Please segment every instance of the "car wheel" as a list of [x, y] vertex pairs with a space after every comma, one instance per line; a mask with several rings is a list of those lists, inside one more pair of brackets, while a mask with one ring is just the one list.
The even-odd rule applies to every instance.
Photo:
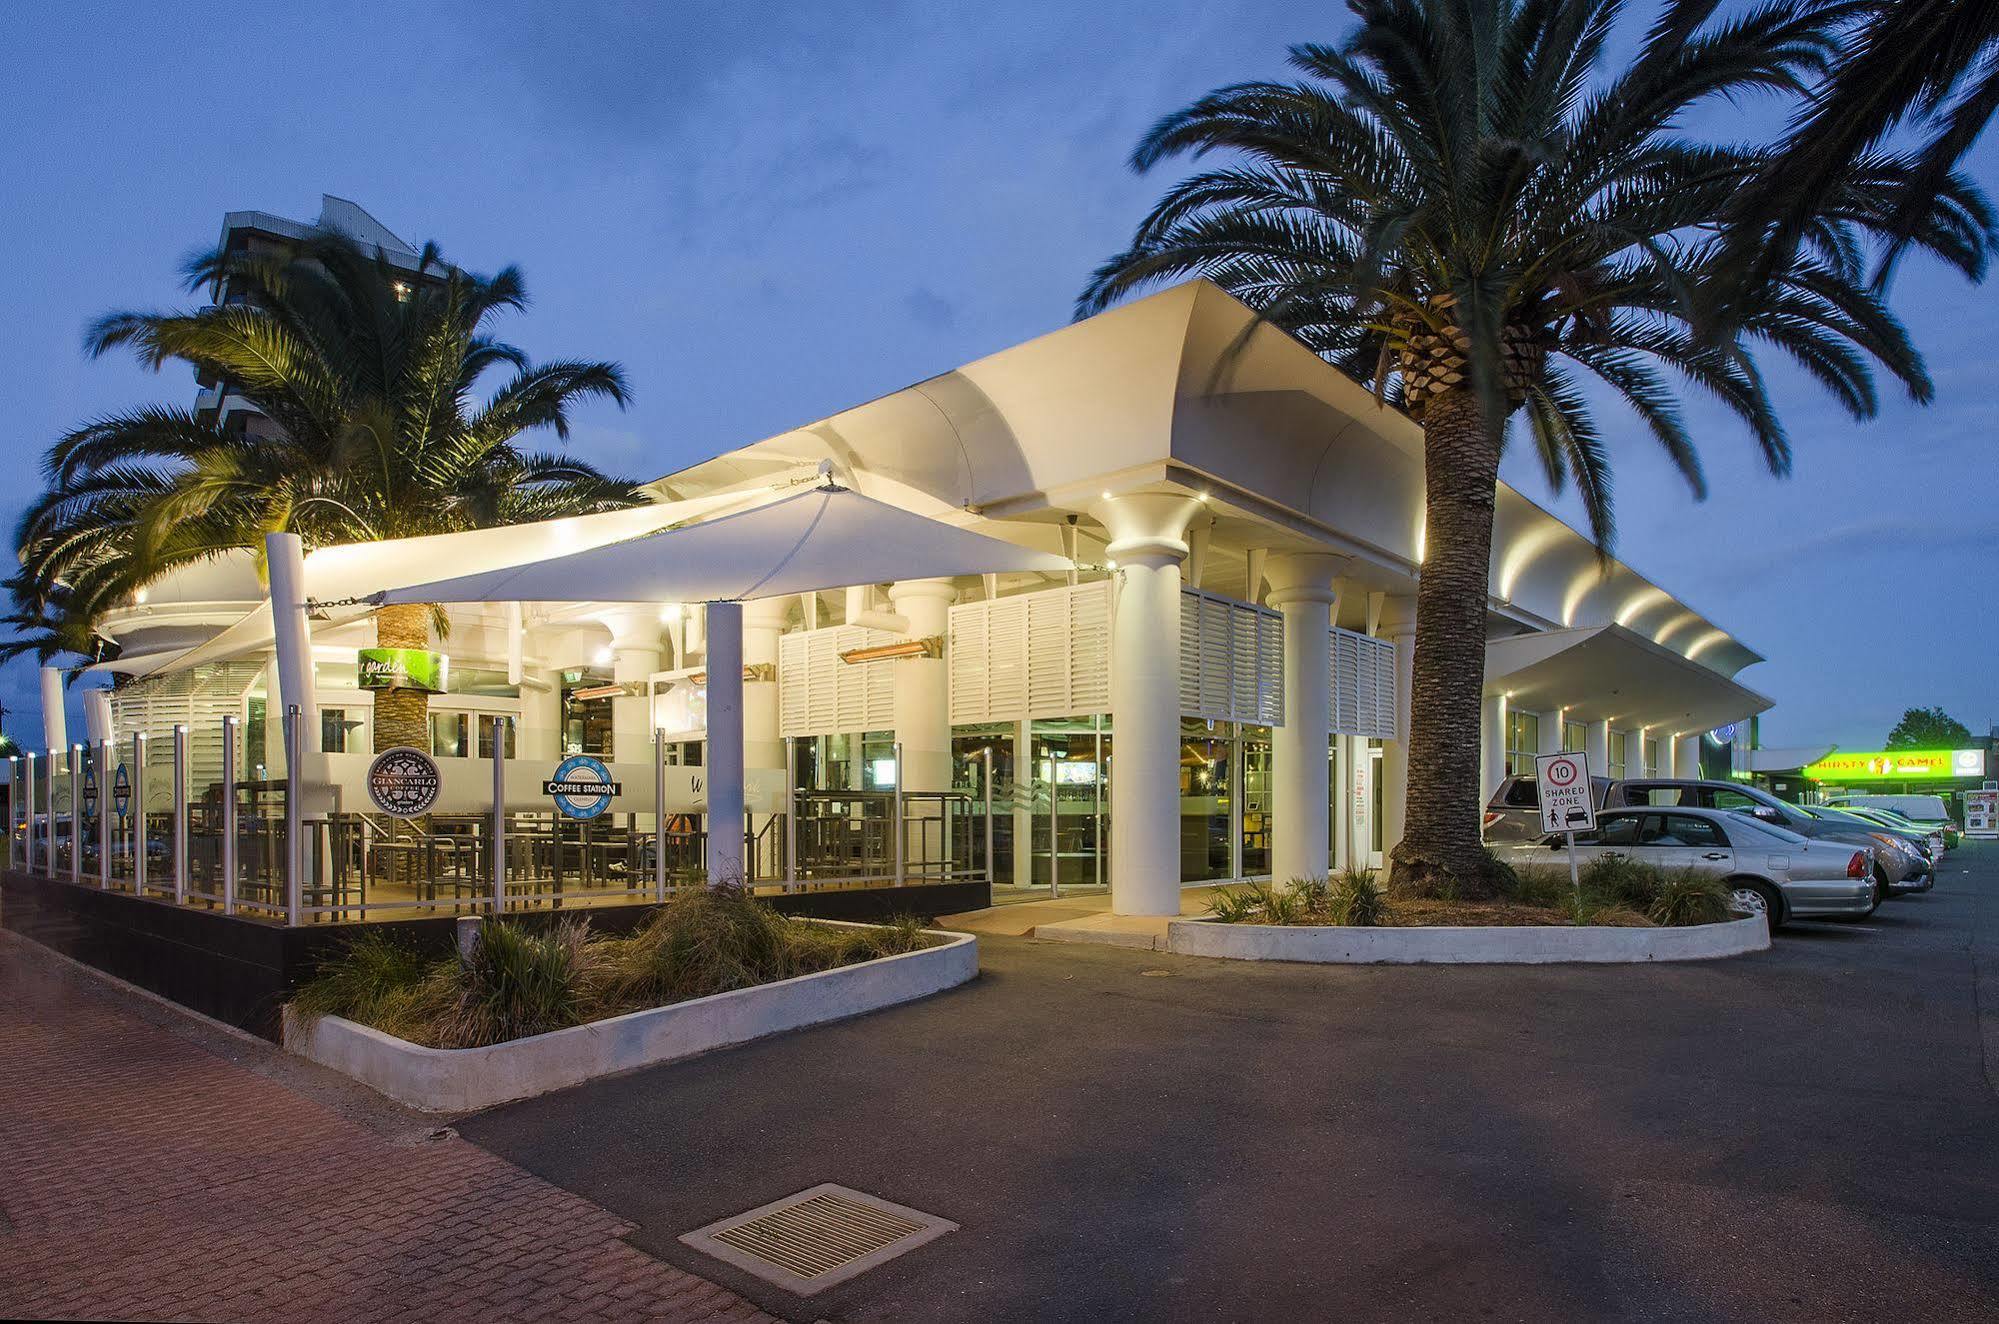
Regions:
[[1877, 909], [1891, 894], [1891, 890], [1885, 867], [1877, 863], [1874, 872], [1873, 904]]
[[1735, 910], [1764, 919], [1769, 930], [1773, 934], [1783, 925], [1781, 901], [1768, 885], [1740, 878], [1730, 882], [1731, 904]]

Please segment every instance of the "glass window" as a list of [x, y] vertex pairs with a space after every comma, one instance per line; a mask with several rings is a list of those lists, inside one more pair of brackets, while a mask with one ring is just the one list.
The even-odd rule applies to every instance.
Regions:
[[1531, 775], [1535, 769], [1535, 759], [1539, 752], [1540, 736], [1540, 716], [1534, 713], [1509, 711], [1507, 715], [1506, 732], [1505, 771], [1507, 775]]
[[508, 715], [480, 714], [477, 718], [478, 758], [490, 760], [493, 756], [494, 732], [497, 724], [503, 733], [503, 759], [512, 759], [516, 757], [516, 719]]
[[1232, 744], [1228, 724], [1183, 718], [1180, 760], [1180, 837], [1181, 881], [1186, 882], [1228, 878], [1232, 859], [1230, 832], [1232, 801]]
[[1609, 777], [1613, 780], [1621, 780], [1627, 776], [1627, 748], [1629, 737], [1627, 733], [1611, 731], [1608, 736]]
[[1562, 724], [1562, 752], [1582, 752], [1586, 750], [1587, 733], [1584, 722], [1564, 720]]
[[436, 757], [464, 758], [470, 756], [470, 715], [462, 712], [443, 712], [433, 711], [429, 714], [432, 754]]
[[1241, 853], [1241, 877], [1267, 876], [1271, 871], [1270, 856], [1273, 799], [1272, 784], [1272, 750], [1269, 727], [1243, 726], [1239, 748], [1242, 794]]
[[1664, 835], [1668, 840], [1661, 844], [1674, 844], [1692, 847], [1725, 847], [1729, 844], [1717, 824], [1708, 819], [1688, 815], [1664, 814]]
[[349, 727], [346, 710], [342, 708], [321, 708], [320, 713], [321, 722], [320, 747], [324, 753], [345, 753], [348, 749]]
[[1714, 808], [1725, 810], [1752, 810], [1762, 806], [1763, 802], [1745, 793], [1727, 788], [1717, 788], [1712, 793], [1712, 804]]
[[564, 754], [587, 754], [608, 758], [612, 752], [613, 709], [611, 697], [578, 698], [578, 691], [600, 690], [611, 683], [609, 673], [596, 669], [573, 669], [563, 672], [562, 701], [562, 750]]
[[1600, 846], [1629, 846], [1638, 844], [1641, 816], [1634, 814], [1619, 814], [1600, 817], [1598, 832], [1587, 838], [1579, 837], [1579, 842], [1587, 840], [1588, 844]]
[[1647, 775], [1658, 775], [1660, 770], [1659, 755], [1659, 743], [1657, 738], [1646, 737], [1643, 742], [1643, 760], [1644, 764], [1643, 773]]

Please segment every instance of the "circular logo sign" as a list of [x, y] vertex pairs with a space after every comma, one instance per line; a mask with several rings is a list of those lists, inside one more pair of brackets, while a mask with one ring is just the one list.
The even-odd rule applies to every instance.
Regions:
[[1577, 776], [1577, 767], [1572, 760], [1554, 760], [1547, 765], [1547, 776], [1552, 784], [1559, 787], [1564, 787], [1574, 782]]
[[370, 765], [367, 776], [367, 790], [372, 801], [381, 812], [398, 818], [414, 818], [426, 813], [436, 801], [441, 787], [441, 772], [435, 760], [427, 753], [412, 746], [393, 747], [377, 755]]
[[591, 819], [605, 813], [622, 787], [612, 779], [608, 767], [595, 757], [578, 754], [564, 759], [558, 766], [553, 777], [544, 783], [544, 792], [552, 797], [559, 812], [570, 819]]
[[115, 770], [112, 786], [113, 805], [117, 817], [122, 820], [128, 816], [131, 798], [131, 781], [126, 765], [121, 763]]

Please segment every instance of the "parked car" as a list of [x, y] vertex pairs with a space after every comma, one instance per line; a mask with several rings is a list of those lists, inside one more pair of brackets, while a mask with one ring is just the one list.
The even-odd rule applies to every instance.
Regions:
[[1899, 852], [1909, 860], [1902, 878], [1892, 889], [1897, 894], [1929, 891], [1934, 885], [1938, 852], [1929, 834], [1914, 828], [1899, 828], [1860, 817], [1847, 811], [1820, 805], [1800, 806], [1807, 815], [1817, 820], [1854, 826], [1867, 832], [1886, 849]]
[[1624, 779], [1612, 784], [1605, 796], [1605, 806], [1693, 806], [1749, 814], [1759, 821], [1810, 839], [1826, 839], [1869, 849], [1878, 900], [1886, 900], [1914, 878], [1929, 871], [1919, 861], [1890, 845], [1878, 826], [1815, 819], [1802, 807], [1751, 786], [1729, 780]]
[[[1541, 823], [1538, 787], [1535, 776], [1519, 775], [1505, 778], [1491, 797], [1483, 818], [1482, 830], [1484, 840], [1491, 845], [1538, 841], [1545, 831]], [[1591, 778], [1595, 802], [1600, 808], [1603, 804], [1605, 792], [1611, 784], [1610, 778]]]
[[[1872, 851], [1832, 839], [1811, 840], [1749, 815], [1701, 807], [1608, 809], [1600, 814], [1596, 832], [1575, 835], [1579, 864], [1604, 855], [1623, 856], [1669, 870], [1691, 868], [1723, 878], [1736, 910], [1764, 918], [1773, 932], [1793, 918], [1865, 918], [1880, 904], [1872, 876]], [[1512, 865], [1559, 865], [1564, 857], [1564, 835], [1552, 833], [1532, 843], [1509, 844], [1495, 850]]]
[[1838, 796], [1827, 802], [1831, 807], [1850, 810], [1862, 809], [1895, 815], [1921, 828], [1938, 833], [1942, 836], [1944, 849], [1956, 849], [1961, 843], [1960, 831], [1940, 796], [1911, 794], [1893, 795], [1868, 795]]
[[1890, 831], [1907, 831], [1921, 834], [1929, 845], [1934, 856], [1940, 858], [1946, 853], [1948, 840], [1941, 829], [1915, 823], [1892, 811], [1860, 806], [1853, 806], [1840, 809], [1845, 813]]

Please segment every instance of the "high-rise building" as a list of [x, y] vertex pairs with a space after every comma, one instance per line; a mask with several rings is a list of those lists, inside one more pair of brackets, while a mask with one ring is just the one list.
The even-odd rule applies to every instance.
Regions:
[[[315, 222], [304, 222], [261, 211], [233, 211], [225, 214], [218, 247], [226, 252], [280, 252], [321, 230], [336, 230], [381, 253], [392, 264], [416, 272], [421, 254], [358, 204], [332, 195], [323, 195], [321, 208]], [[216, 375], [197, 373], [199, 392], [194, 406], [197, 416], [207, 422], [219, 418], [224, 427], [251, 436], [277, 435], [279, 427]], [[245, 300], [248, 294], [230, 291], [225, 279], [210, 290], [212, 301], [218, 306]]]

